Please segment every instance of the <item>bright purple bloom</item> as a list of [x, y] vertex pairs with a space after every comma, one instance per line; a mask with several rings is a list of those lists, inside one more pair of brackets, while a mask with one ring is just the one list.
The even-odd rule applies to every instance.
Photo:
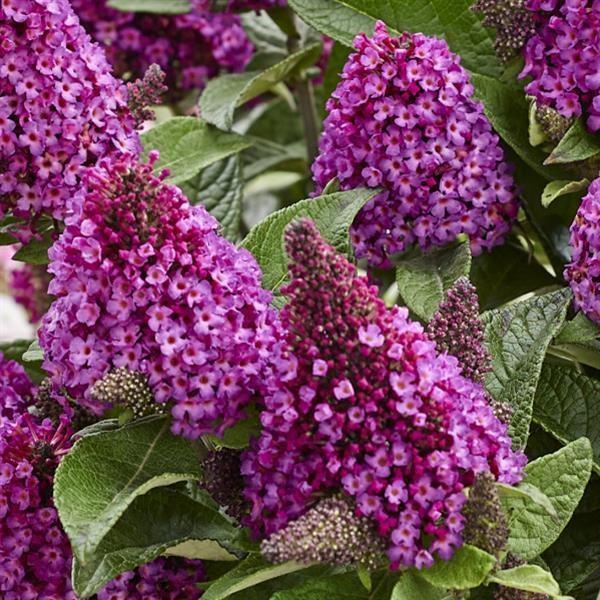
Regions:
[[[387, 541], [392, 566], [427, 566], [435, 555], [447, 560], [461, 543], [463, 491], [479, 472], [490, 471], [495, 479], [511, 484], [520, 480], [526, 456], [512, 450], [506, 426], [494, 416], [482, 387], [463, 377], [456, 358], [438, 353], [420, 325], [408, 319], [406, 308], [388, 309], [365, 277], [356, 276], [355, 267], [324, 242], [310, 220], [293, 224], [286, 234], [286, 248], [290, 258], [292, 283], [283, 290], [289, 301], [282, 311], [282, 321], [287, 328], [289, 345], [297, 360], [296, 376], [287, 382], [286, 388], [266, 398], [261, 418], [262, 432], [242, 458], [242, 473], [246, 479], [246, 498], [253, 504], [247, 522], [258, 536], [269, 536], [308, 511], [319, 498], [342, 491], [355, 499], [359, 515], [369, 516]], [[383, 335], [383, 344], [363, 344], [365, 331]], [[330, 366], [325, 375], [315, 374], [314, 364], [321, 360]]]
[[356, 256], [368, 258], [373, 265], [386, 265], [390, 255], [404, 251], [416, 242], [423, 248], [447, 244], [462, 232], [468, 234], [474, 254], [491, 248], [504, 240], [517, 213], [518, 203], [514, 182], [498, 138], [484, 114], [482, 105], [473, 99], [473, 88], [458, 56], [450, 52], [445, 41], [418, 34], [404, 34], [397, 38], [391, 37], [383, 23], [378, 21], [372, 39], [361, 33], [354, 40], [356, 51], [345, 64], [341, 82], [327, 103], [328, 113], [320, 143], [320, 153], [313, 166], [313, 174], [319, 192], [336, 176], [343, 190], [363, 186], [384, 188], [383, 192], [365, 206], [355, 222], [352, 233]]
[[571, 237], [570, 242], [572, 258], [565, 271], [564, 275], [573, 290], [576, 306], [582, 310], [593, 322], [600, 323], [600, 177], [592, 182], [585, 197], [584, 197], [571, 227]]
[[192, 0], [191, 13], [179, 15], [166, 15], [123, 12], [108, 6], [106, 0], [73, 0], [72, 4], [82, 23], [94, 39], [104, 44], [108, 59], [119, 76], [142, 77], [150, 65], [156, 62], [166, 74], [165, 83], [169, 90], [171, 100], [179, 100], [186, 91], [203, 89], [209, 78], [213, 77], [221, 71], [236, 72], [242, 71], [251, 57], [253, 47], [236, 15], [210, 12], [210, 0]]
[[73, 12], [67, 0], [40, 1], [28, 0], [13, 0], [1, 3], [0, 12], [0, 219], [9, 213], [23, 221], [15, 226], [16, 233], [23, 242], [32, 236], [32, 229], [41, 229], [40, 216], [45, 215], [53, 219], [63, 220], [68, 212], [67, 205], [78, 186], [82, 167], [95, 163], [99, 157], [116, 149], [137, 153], [139, 144], [126, 103], [126, 87], [114, 79], [101, 49], [90, 41]]
[[0, 351], [0, 426], [7, 420], [11, 420], [26, 410], [31, 401], [34, 391], [34, 387], [28, 376], [22, 366], [15, 361], [6, 359], [4, 355]]
[[534, 96], [540, 106], [550, 106], [566, 118], [584, 116], [589, 130], [593, 132], [600, 130], [600, 3], [596, 0], [554, 0], [550, 1], [526, 0], [525, 5], [534, 15], [536, 33], [527, 42], [524, 48], [525, 66], [519, 76], [532, 78], [525, 88], [528, 94]]
[[72, 396], [99, 414], [106, 405], [95, 400], [90, 388], [109, 372], [122, 367], [144, 375], [158, 403], [169, 403], [173, 417], [173, 432], [193, 438], [208, 432], [220, 433], [244, 416], [247, 405], [273, 390], [282, 371], [294, 372], [294, 362], [282, 356], [283, 343], [277, 311], [270, 306], [271, 294], [261, 288], [261, 271], [249, 251], [237, 248], [218, 234], [219, 223], [201, 206], [191, 206], [178, 188], [164, 183], [165, 174], [154, 176], [152, 172], [156, 154], [148, 164], [138, 164], [129, 156], [104, 160], [86, 174], [86, 187], [77, 203], [81, 210], [67, 221], [66, 229], [50, 252], [50, 272], [56, 275], [48, 290], [56, 299], [43, 321], [39, 340], [45, 352], [44, 368], [50, 373], [56, 385], [66, 388]]

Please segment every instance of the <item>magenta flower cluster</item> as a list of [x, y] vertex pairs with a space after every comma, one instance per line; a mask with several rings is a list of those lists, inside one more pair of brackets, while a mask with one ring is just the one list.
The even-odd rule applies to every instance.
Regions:
[[30, 323], [34, 324], [39, 322], [49, 307], [50, 303], [50, 298], [48, 295], [48, 286], [50, 281], [50, 277], [44, 265], [35, 265], [23, 263], [22, 267], [12, 269], [9, 274], [9, 291], [14, 300], [24, 308], [29, 318]]
[[34, 387], [26, 373], [21, 365], [15, 361], [7, 359], [0, 351], [0, 428], [5, 421], [11, 421], [26, 410], [27, 405], [31, 402], [31, 399], [34, 392]]
[[378, 21], [372, 39], [361, 33], [355, 39], [355, 48], [344, 68], [340, 83], [326, 104], [328, 113], [320, 143], [320, 154], [313, 165], [313, 174], [319, 192], [335, 177], [343, 190], [364, 186], [385, 190], [362, 209], [354, 225], [352, 235], [357, 257], [367, 257], [373, 265], [386, 265], [389, 255], [403, 251], [416, 242], [423, 248], [449, 243], [460, 233], [468, 233], [475, 254], [501, 243], [509, 231], [519, 209], [515, 185], [498, 138], [484, 114], [482, 105], [473, 98], [473, 88], [458, 56], [450, 52], [445, 41], [414, 33], [391, 38], [384, 23]]
[[253, 47], [241, 25], [239, 17], [231, 14], [210, 12], [210, 0], [192, 0], [191, 13], [179, 15], [165, 15], [123, 12], [109, 7], [106, 0], [73, 0], [72, 4], [82, 23], [94, 39], [104, 44], [108, 58], [118, 75], [140, 79], [151, 64], [158, 64], [166, 74], [165, 83], [169, 89], [171, 100], [178, 100], [185, 91], [202, 89], [209, 78], [223, 71], [237, 72], [243, 70], [252, 55]]
[[79, 23], [67, 0], [3, 0], [0, 9], [0, 219], [9, 213], [23, 221], [17, 234], [21, 240], [29, 239], [42, 214], [58, 220], [64, 219], [68, 202], [78, 187], [82, 167], [95, 163], [98, 158], [115, 149], [137, 152], [139, 142], [126, 106], [126, 88], [112, 76], [102, 50], [92, 43]]
[[312, 221], [300, 221], [287, 230], [286, 239], [292, 282], [283, 291], [289, 303], [281, 310], [289, 344], [297, 360], [297, 373], [285, 387], [265, 399], [265, 408], [261, 415], [262, 433], [242, 458], [242, 472], [246, 481], [245, 495], [252, 507], [247, 523], [258, 536], [270, 535], [306, 512], [320, 497], [342, 491], [355, 500], [358, 515], [370, 517], [388, 543], [388, 553], [393, 568], [404, 566], [426, 567], [432, 564], [435, 556], [448, 560], [462, 543], [464, 488], [472, 484], [475, 474], [490, 470], [495, 479], [511, 484], [520, 480], [526, 456], [512, 450], [506, 427], [494, 416], [481, 386], [463, 377], [457, 359], [438, 352], [419, 324], [409, 321], [406, 308], [387, 309], [374, 286], [355, 273], [355, 267], [322, 240]]
[[570, 246], [571, 250], [571, 260], [564, 271], [564, 275], [570, 285], [574, 295], [576, 305], [593, 321], [600, 324], [600, 177], [589, 186], [587, 195], [583, 198], [571, 228]]
[[534, 13], [536, 33], [527, 42], [524, 48], [525, 66], [520, 75], [532, 77], [525, 89], [527, 93], [535, 97], [539, 105], [550, 106], [567, 118], [584, 116], [589, 130], [593, 132], [600, 130], [600, 3], [596, 0], [526, 0], [525, 7]]
[[122, 367], [145, 374], [157, 402], [172, 402], [173, 431], [193, 439], [204, 433], [220, 433], [244, 416], [246, 406], [269, 391], [295, 365], [281, 354], [284, 346], [276, 309], [270, 308], [271, 294], [261, 288], [261, 272], [250, 252], [236, 247], [218, 234], [218, 222], [201, 206], [191, 206], [179, 189], [163, 182], [166, 174], [152, 175], [155, 153], [148, 164], [138, 164], [129, 156], [103, 160], [86, 174], [87, 189], [77, 203], [81, 210], [67, 221], [66, 229], [50, 252], [50, 272], [55, 275], [48, 291], [57, 298], [42, 322], [39, 341], [45, 352], [44, 366], [57, 384], [97, 413], [105, 407], [94, 401], [89, 388], [111, 370]]

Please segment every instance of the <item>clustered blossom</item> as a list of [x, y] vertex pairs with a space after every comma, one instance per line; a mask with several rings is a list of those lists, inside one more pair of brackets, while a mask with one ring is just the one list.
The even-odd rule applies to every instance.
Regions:
[[34, 387], [28, 376], [22, 366], [15, 361], [7, 359], [1, 351], [0, 353], [0, 427], [6, 421], [10, 421], [26, 410], [34, 393]]
[[361, 565], [372, 570], [381, 565], [385, 549], [383, 541], [368, 518], [356, 515], [351, 503], [342, 495], [322, 500], [300, 517], [290, 523], [283, 529], [273, 534], [261, 543], [261, 552], [270, 562], [281, 563], [293, 560], [303, 564], [322, 563], [341, 566], [352, 565]]
[[532, 12], [536, 27], [535, 35], [530, 37], [523, 50], [526, 65], [519, 76], [532, 78], [525, 88], [527, 93], [535, 97], [538, 104], [550, 106], [566, 118], [584, 116], [589, 130], [593, 132], [600, 130], [600, 5], [597, 0], [525, 0], [525, 7]]
[[165, 75], [164, 71], [157, 64], [151, 64], [141, 79], [136, 80], [127, 84], [128, 96], [128, 107], [139, 128], [144, 122], [155, 119], [155, 114], [149, 107], [152, 105], [160, 104], [162, 95], [168, 91], [168, 87], [164, 85]]
[[484, 327], [479, 315], [479, 302], [476, 289], [466, 277], [462, 277], [446, 292], [443, 300], [427, 326], [427, 332], [430, 338], [435, 341], [438, 351], [447, 353], [457, 358], [464, 376], [478, 383], [484, 383], [485, 374], [491, 370], [491, 357], [485, 346], [485, 334]]
[[56, 299], [42, 322], [39, 338], [45, 353], [44, 366], [56, 385], [99, 414], [106, 406], [92, 398], [91, 386], [114, 369], [123, 368], [144, 374], [159, 406], [169, 402], [173, 418], [173, 432], [193, 439], [204, 433], [220, 433], [244, 416], [246, 406], [278, 385], [279, 377], [293, 376], [294, 362], [283, 355], [284, 347], [277, 311], [270, 306], [271, 294], [261, 288], [261, 271], [251, 254], [218, 235], [218, 222], [201, 206], [191, 206], [178, 188], [164, 183], [165, 172], [158, 176], [152, 174], [157, 155], [152, 152], [149, 164], [138, 164], [127, 154], [116, 160], [104, 160], [86, 173], [86, 187], [77, 203], [81, 210], [67, 221], [66, 229], [50, 251], [49, 271], [55, 275], [49, 290]]
[[11, 269], [9, 277], [9, 290], [14, 300], [24, 308], [28, 316], [31, 323], [38, 323], [50, 306], [51, 300], [48, 294], [48, 286], [51, 278], [45, 266], [41, 265], [24, 264], [20, 267]]
[[68, 203], [78, 186], [82, 168], [95, 163], [98, 158], [115, 149], [137, 152], [139, 143], [126, 104], [126, 89], [111, 74], [110, 68], [101, 49], [92, 43], [79, 23], [67, 0], [42, 1], [32, 0], [4, 1], [0, 9], [0, 219], [9, 213], [23, 221], [16, 226], [16, 234], [22, 242], [29, 239], [42, 214], [58, 220], [64, 219], [68, 209]]
[[108, 59], [120, 77], [141, 78], [151, 64], [156, 63], [166, 74], [165, 83], [169, 90], [171, 100], [178, 100], [186, 91], [203, 89], [208, 79], [221, 71], [238, 72], [243, 70], [252, 55], [253, 47], [246, 34], [237, 15], [221, 13], [210, 13], [210, 0], [192, 0], [190, 13], [175, 15], [123, 12], [108, 6], [107, 0], [72, 0], [73, 8], [93, 38], [105, 46]]
[[313, 176], [320, 192], [332, 178], [337, 178], [343, 190], [363, 186], [385, 190], [363, 208], [353, 226], [352, 237], [357, 257], [367, 257], [373, 265], [385, 265], [390, 255], [401, 252], [417, 242], [424, 249], [453, 241], [459, 233], [468, 234], [474, 254], [502, 243], [518, 212], [518, 201], [510, 166], [504, 161], [504, 153], [479, 102], [475, 101], [468, 73], [461, 67], [459, 57], [451, 53], [445, 41], [418, 34], [405, 34], [395, 38], [390, 36], [384, 23], [378, 21], [372, 39], [361, 33], [354, 40], [355, 49], [344, 68], [340, 83], [326, 104], [328, 113], [320, 143], [320, 154], [313, 165]]
[[152, 562], [141, 566], [132, 571], [120, 574], [96, 595], [98, 600], [197, 600], [203, 594], [197, 585], [204, 579], [204, 569], [201, 560], [192, 560], [175, 557], [159, 557]]
[[496, 479], [510, 484], [519, 481], [526, 458], [521, 452], [513, 452], [506, 426], [495, 417], [480, 386], [463, 377], [456, 358], [436, 352], [435, 343], [428, 339], [419, 324], [409, 321], [406, 308], [387, 308], [367, 279], [356, 275], [354, 266], [323, 241], [312, 222], [304, 220], [291, 226], [286, 233], [286, 249], [290, 260], [291, 284], [282, 290], [289, 300], [281, 312], [289, 345], [297, 360], [296, 376], [274, 394], [267, 396], [261, 417], [262, 431], [242, 460], [242, 472], [246, 480], [245, 496], [253, 504], [247, 521], [256, 535], [269, 536], [306, 512], [322, 495], [342, 491], [356, 501], [357, 515], [372, 518], [380, 535], [385, 538], [392, 566], [431, 566], [435, 555], [447, 560], [462, 542], [464, 490], [479, 472], [490, 471]]
[[574, 295], [576, 306], [582, 310], [586, 316], [596, 323], [600, 323], [600, 177], [591, 183], [587, 195], [583, 198], [570, 230], [571, 260], [564, 272], [564, 276], [569, 283]]

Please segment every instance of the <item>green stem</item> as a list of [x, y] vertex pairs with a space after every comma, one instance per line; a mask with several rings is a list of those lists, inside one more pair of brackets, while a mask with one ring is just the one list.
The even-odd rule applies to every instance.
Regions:
[[310, 167], [318, 153], [318, 143], [320, 131], [313, 86], [311, 80], [307, 78], [302, 78], [297, 81], [296, 88], [297, 93], [299, 110], [303, 124], [307, 149], [307, 159]]

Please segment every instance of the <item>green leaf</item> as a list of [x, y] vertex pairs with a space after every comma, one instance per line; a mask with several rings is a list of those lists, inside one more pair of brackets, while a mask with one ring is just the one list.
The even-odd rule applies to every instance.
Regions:
[[[25, 357], [33, 346], [38, 341], [24, 340], [12, 340], [10, 341], [0, 342], [0, 351], [7, 360], [14, 360], [22, 365], [30, 379], [36, 384], [41, 382], [47, 375], [43, 369], [41, 360], [25, 360]], [[32, 358], [31, 354], [28, 358]]]
[[483, 27], [478, 16], [470, 10], [470, 2], [466, 0], [396, 0], [389, 2], [382, 0], [289, 0], [290, 7], [307, 23], [319, 31], [350, 47], [354, 37], [359, 32], [371, 33], [376, 20], [381, 19], [394, 31], [409, 31], [444, 37], [452, 50], [460, 55], [462, 64], [468, 69], [495, 77], [501, 76], [502, 67], [496, 56], [493, 46], [494, 34]]
[[50, 234], [46, 234], [40, 239], [35, 239], [23, 246], [12, 256], [12, 260], [23, 262], [35, 265], [44, 265], [49, 264], [48, 250], [53, 243], [52, 238]]
[[583, 312], [579, 312], [572, 320], [565, 323], [556, 337], [554, 341], [556, 345], [585, 342], [597, 340], [600, 336], [600, 326], [588, 319]]
[[479, 296], [481, 310], [487, 310], [499, 306], [532, 290], [555, 284], [555, 281], [548, 271], [539, 265], [522, 247], [511, 244], [506, 244], [493, 249], [491, 253], [485, 253], [473, 258], [470, 279], [477, 288]]
[[547, 141], [547, 136], [542, 126], [537, 119], [537, 106], [534, 98], [531, 98], [529, 108], [529, 141], [532, 146], [538, 146]]
[[550, 164], [569, 163], [584, 160], [600, 153], [600, 143], [595, 135], [589, 133], [582, 119], [577, 119], [569, 129], [552, 152], [546, 159], [545, 164]]
[[256, 414], [237, 422], [234, 426], [228, 428], [224, 433], [222, 438], [211, 435], [207, 436], [216, 446], [237, 449], [241, 449], [246, 448], [249, 444], [250, 437], [257, 437], [261, 429], [259, 417]]
[[109, 0], [107, 4], [111, 7], [126, 12], [138, 12], [164, 14], [182, 14], [190, 12], [191, 5], [189, 0]]
[[144, 159], [152, 149], [160, 151], [160, 157], [155, 166], [155, 172], [159, 172], [163, 169], [169, 169], [170, 174], [166, 181], [173, 184], [179, 184], [190, 179], [212, 164], [239, 152], [251, 146], [252, 142], [240, 135], [233, 133], [221, 131], [202, 120], [194, 117], [174, 117], [144, 133], [141, 137], [144, 148]]
[[396, 280], [399, 291], [407, 307], [422, 319], [426, 321], [430, 320], [442, 300], [446, 291], [451, 288], [459, 277], [469, 275], [471, 264], [471, 255], [468, 242], [462, 242], [439, 249], [435, 249], [425, 253], [419, 252], [415, 258], [399, 259], [396, 269]]
[[75, 591], [81, 597], [90, 597], [119, 574], [151, 561], [162, 554], [209, 560], [227, 561], [236, 560], [236, 542], [239, 532], [225, 516], [184, 494], [169, 488], [156, 488], [144, 495], [137, 497], [105, 537], [85, 564], [76, 560], [73, 572], [73, 583]]
[[499, 571], [490, 576], [489, 580], [503, 586], [531, 592], [550, 595], [554, 598], [560, 596], [561, 591], [559, 586], [551, 574], [536, 565], [524, 565], [505, 570]]
[[393, 589], [392, 595], [390, 600], [444, 600], [446, 594], [440, 589], [432, 585], [426, 581], [417, 573], [413, 571], [407, 571], [400, 576], [400, 579]]
[[228, 572], [213, 583], [203, 595], [203, 600], [225, 600], [235, 593], [252, 587], [265, 581], [307, 568], [307, 565], [303, 565], [292, 561], [281, 564], [275, 565], [267, 563], [260, 555], [252, 554], [250, 556], [238, 564], [235, 568]]
[[154, 488], [200, 477], [199, 459], [193, 445], [184, 438], [170, 434], [170, 420], [164, 415], [139, 420], [113, 431], [108, 431], [79, 439], [57, 469], [54, 485], [54, 501], [76, 557], [84, 564], [135, 498]]
[[543, 206], [547, 207], [558, 197], [577, 192], [587, 189], [589, 181], [585, 178], [578, 181], [566, 180], [561, 180], [553, 181], [547, 184], [543, 192], [541, 201]]
[[22, 356], [23, 362], [40, 362], [44, 360], [43, 350], [40, 347], [37, 339], [32, 341], [27, 350]]
[[321, 51], [321, 43], [315, 43], [289, 56], [282, 61], [262, 71], [254, 71], [238, 74], [226, 74], [209, 81], [200, 99], [200, 108], [203, 118], [222, 129], [230, 129], [233, 123], [234, 112], [236, 108], [272, 89], [275, 85], [301, 69], [311, 65], [318, 57]]
[[542, 370], [535, 398], [533, 413], [534, 420], [562, 443], [568, 443], [581, 437], [586, 437], [590, 440], [594, 455], [594, 470], [600, 475], [600, 380], [586, 376], [573, 367], [545, 364]]
[[520, 498], [534, 503], [543, 508], [549, 515], [558, 517], [558, 515], [554, 506], [548, 497], [538, 488], [526, 482], [522, 482], [517, 486], [511, 486], [506, 484], [498, 483], [496, 485], [501, 498]]
[[281, 171], [292, 171], [301, 173], [304, 177], [307, 168], [306, 147], [304, 141], [285, 145], [258, 138], [253, 138], [254, 144], [249, 150], [244, 153], [244, 161], [246, 164], [244, 171], [245, 179], [250, 180], [265, 172], [276, 168]]
[[466, 544], [459, 548], [449, 561], [437, 560], [431, 568], [420, 570], [418, 575], [437, 588], [459, 589], [469, 589], [481, 585], [498, 560], [495, 557], [480, 549], [470, 545]]
[[509, 517], [510, 536], [508, 545], [509, 551], [527, 560], [535, 558], [555, 541], [567, 524], [582, 496], [591, 473], [592, 463], [592, 452], [589, 440], [581, 438], [554, 453], [540, 458], [530, 463], [525, 470], [527, 483], [543, 490], [554, 506], [558, 516], [554, 517], [548, 514], [546, 510], [533, 501], [517, 498], [504, 499], [503, 505]]
[[292, 588], [279, 591], [270, 596], [270, 600], [315, 600], [319, 598], [330, 600], [367, 600], [370, 596], [355, 573], [349, 573], [347, 574], [332, 575], [308, 579], [298, 586]]
[[280, 54], [283, 59], [287, 53], [287, 37], [281, 30], [267, 13], [263, 11], [259, 13], [252, 11], [241, 14], [240, 17], [245, 31], [257, 52], [273, 54]]
[[368, 189], [357, 189], [349, 191], [336, 193], [304, 200], [271, 214], [252, 229], [241, 244], [255, 256], [263, 272], [263, 287], [272, 291], [277, 290], [286, 280], [288, 273], [288, 262], [284, 247], [284, 232], [288, 224], [297, 218], [306, 217], [312, 219], [326, 240], [342, 253], [348, 253], [350, 249], [349, 229], [356, 215], [365, 204], [378, 193], [378, 190]]
[[182, 184], [181, 188], [192, 204], [203, 204], [210, 213], [221, 223], [223, 235], [233, 241], [239, 241], [243, 198], [243, 179], [240, 155], [235, 155], [213, 164], [204, 169], [197, 177]]
[[534, 396], [546, 351], [551, 340], [563, 324], [571, 297], [570, 290], [563, 289], [556, 292], [535, 297], [498, 309], [483, 314], [483, 319], [486, 324], [486, 344], [492, 356], [492, 369], [486, 378], [486, 389], [497, 401], [507, 403], [514, 409], [509, 429], [515, 447], [524, 447], [527, 439], [532, 415]]

